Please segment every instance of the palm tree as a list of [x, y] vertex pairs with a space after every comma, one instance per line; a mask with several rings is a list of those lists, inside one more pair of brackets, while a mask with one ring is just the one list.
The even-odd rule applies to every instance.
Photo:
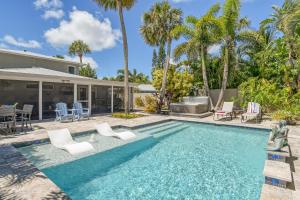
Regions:
[[123, 13], [123, 8], [124, 8], [128, 10], [133, 7], [134, 3], [135, 5], [136, 0], [94, 0], [98, 5], [102, 7], [106, 10], [110, 9], [113, 10], [117, 10], [118, 12], [120, 22], [121, 26], [123, 43], [124, 63], [124, 76], [125, 74], [124, 81], [124, 103], [125, 113], [127, 114], [129, 111], [129, 91], [128, 72], [128, 47], [126, 30]]
[[[208, 82], [206, 66], [207, 61], [208, 48], [219, 41], [222, 34], [222, 28], [220, 22], [216, 17], [217, 14], [220, 9], [220, 4], [214, 4], [205, 15], [198, 19], [192, 16], [187, 17], [185, 21], [186, 21], [184, 25], [180, 25], [175, 28], [173, 32], [174, 35], [179, 36], [181, 35], [188, 40], [175, 48], [174, 52], [174, 56], [177, 60], [181, 55], [186, 54], [188, 58], [197, 59], [201, 60], [202, 75], [205, 91], [205, 96], [210, 96], [209, 91], [209, 86]], [[210, 98], [211, 107], [213, 106]]]
[[143, 20], [143, 24], [140, 29], [140, 31], [146, 43], [152, 46], [159, 46], [167, 44], [167, 56], [165, 62], [163, 74], [162, 87], [161, 85], [160, 103], [162, 104], [165, 97], [166, 92], [167, 74], [170, 63], [171, 53], [171, 47], [173, 39], [178, 39], [172, 35], [172, 32], [176, 26], [182, 24], [182, 11], [179, 9], [172, 8], [170, 4], [166, 1], [164, 1], [159, 3], [155, 3], [148, 12], [144, 13]]
[[221, 88], [218, 100], [216, 105], [215, 108], [216, 109], [220, 107], [224, 97], [224, 93], [226, 89], [228, 80], [228, 75], [230, 60], [229, 62], [230, 56], [234, 50], [235, 43], [237, 31], [240, 27], [239, 19], [240, 20], [239, 16], [240, 12], [240, 0], [226, 0], [223, 7], [223, 14], [220, 19], [221, 22], [223, 27], [223, 36], [224, 60], [223, 79]]
[[[139, 84], [145, 83], [149, 83], [150, 81], [149, 82], [149, 77], [146, 75], [142, 73], [138, 73], [136, 69], [133, 69], [132, 73], [129, 69], [129, 82], [136, 83], [141, 83]], [[117, 76], [116, 76], [115, 80], [122, 81], [124, 80], [124, 71], [123, 69], [119, 69], [117, 72]]]
[[73, 42], [72, 43], [69, 47], [69, 55], [73, 55], [71, 56], [77, 55], [79, 57], [80, 61], [81, 64], [82, 62], [83, 55], [84, 55], [88, 53], [91, 53], [91, 51], [89, 47], [86, 43], [81, 40], [77, 40]]
[[[261, 52], [267, 49], [272, 43], [274, 39], [275, 35], [275, 31], [272, 27], [268, 27], [263, 24], [261, 24], [258, 31], [254, 30], [245, 30], [239, 33], [238, 37], [237, 35], [237, 40], [241, 43], [238, 51], [243, 55], [247, 56], [251, 59], [253, 60], [258, 52]], [[256, 62], [255, 65], [257, 65]]]
[[134, 70], [132, 71], [130, 79], [131, 79], [131, 82], [136, 83], [149, 83], [149, 77], [146, 75], [142, 73], [138, 73], [136, 69], [132, 69]]
[[[289, 53], [288, 59], [291, 69], [295, 69], [296, 65], [295, 62], [298, 58], [299, 56], [297, 52], [297, 45], [295, 45], [297, 41], [297, 37], [299, 37], [300, 11], [300, 1], [298, 0], [285, 0], [282, 6], [283, 7], [273, 6], [273, 8], [274, 12], [271, 17], [263, 21], [263, 24], [268, 25], [272, 25], [280, 32], [284, 34], [283, 36], [284, 36], [286, 44], [287, 49]], [[300, 87], [300, 73], [299, 71], [298, 78], [298, 90]]]

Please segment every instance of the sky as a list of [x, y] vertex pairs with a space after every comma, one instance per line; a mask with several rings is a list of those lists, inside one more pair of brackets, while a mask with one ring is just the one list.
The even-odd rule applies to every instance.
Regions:
[[[26, 50], [32, 52], [39, 53], [51, 56], [56, 55], [63, 55], [66, 59], [79, 61], [78, 57], [72, 57], [68, 55], [68, 46], [75, 40], [80, 39], [85, 41], [92, 48], [92, 53], [85, 56], [83, 61], [92, 65], [97, 70], [97, 74], [99, 78], [106, 76], [115, 76], [118, 69], [123, 68], [123, 57], [122, 40], [118, 16], [116, 11], [106, 11], [98, 6], [93, 0], [11, 0], [9, 1], [2, 1], [0, 9], [0, 48], [20, 50]], [[127, 32], [129, 51], [129, 70], [134, 68], [150, 76], [153, 48], [144, 43], [139, 31], [142, 22], [142, 17], [143, 13], [148, 11], [155, 2], [159, 2], [159, 0], [138, 0], [132, 9], [128, 11], [124, 11], [124, 15]], [[281, 5], [284, 0], [242, 0], [241, 12], [241, 16], [247, 16], [251, 22], [251, 28], [257, 28], [260, 21], [270, 16], [272, 12], [272, 5]], [[210, 6], [218, 2], [223, 3], [225, 0], [169, 0], [172, 6], [183, 10], [184, 17], [191, 15], [199, 17], [205, 13]], [[219, 48], [212, 48], [210, 53], [216, 53]], [[181, 40], [173, 42], [173, 47], [183, 41]]]

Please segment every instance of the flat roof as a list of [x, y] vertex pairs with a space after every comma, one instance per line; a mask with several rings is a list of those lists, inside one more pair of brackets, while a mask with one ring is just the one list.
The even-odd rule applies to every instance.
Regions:
[[[43, 68], [33, 67], [31, 68], [8, 68], [0, 69], [0, 79], [11, 80], [37, 81], [52, 82], [74, 83], [83, 84], [103, 85], [124, 86], [124, 82], [112, 81], [103, 80], [90, 78], [82, 76], [57, 71]], [[137, 86], [137, 84], [131, 83], [129, 83], [129, 86], [132, 87]]]
[[150, 84], [141, 84], [137, 86], [138, 90], [142, 92], [157, 92], [157, 90]]
[[78, 62], [72, 61], [71, 61], [64, 59], [62, 59], [54, 57], [41, 54], [27, 51], [23, 51], [17, 50], [6, 49], [0, 48], [0, 53], [13, 55], [22, 56], [33, 58], [41, 59], [46, 60], [61, 62], [62, 62], [79, 66], [84, 65]]

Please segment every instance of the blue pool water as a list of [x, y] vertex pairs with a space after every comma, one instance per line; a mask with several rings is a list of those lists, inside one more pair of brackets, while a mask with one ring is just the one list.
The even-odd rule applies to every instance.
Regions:
[[248, 200], [259, 199], [260, 191], [263, 181], [262, 173], [266, 154], [264, 148], [267, 142], [267, 131], [259, 130], [183, 122], [174, 122], [138, 129], [139, 132], [148, 133], [150, 137], [100, 153], [74, 161], [44, 169], [43, 172], [68, 194], [74, 200], [92, 199], [99, 200], [152, 200], [187, 199], [191, 200], [200, 199]]

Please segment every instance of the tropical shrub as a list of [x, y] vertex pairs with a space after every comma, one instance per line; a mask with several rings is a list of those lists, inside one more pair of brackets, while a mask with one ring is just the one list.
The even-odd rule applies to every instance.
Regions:
[[[172, 94], [172, 101], [176, 102], [177, 101], [181, 99], [182, 97], [187, 96], [190, 94], [193, 88], [193, 83], [194, 75], [190, 73], [185, 69], [182, 71], [176, 70], [174, 66], [173, 66], [168, 70], [167, 79], [167, 92]], [[161, 85], [163, 76], [163, 69], [155, 69], [153, 73], [153, 86], [158, 90], [160, 90]]]
[[135, 98], [135, 105], [138, 107], [144, 107], [145, 105], [143, 100], [141, 96], [139, 96]]
[[157, 99], [153, 96], [147, 95], [145, 97], [145, 102], [144, 111], [150, 113], [154, 113], [156, 112], [158, 107], [157, 103]]
[[299, 120], [300, 114], [300, 91], [289, 98], [285, 99], [286, 102], [276, 111], [272, 114], [272, 118], [275, 120], [286, 120], [290, 121]]
[[241, 105], [242, 107], [246, 107], [248, 102], [255, 102], [259, 103], [262, 107], [263, 112], [272, 113], [272, 118], [276, 120], [282, 120], [280, 119], [291, 120], [295, 120], [300, 114], [300, 93], [292, 94], [292, 87], [287, 87], [279, 88], [276, 83], [266, 80], [267, 79], [250, 78], [249, 80], [241, 84], [239, 88], [239, 93]]

